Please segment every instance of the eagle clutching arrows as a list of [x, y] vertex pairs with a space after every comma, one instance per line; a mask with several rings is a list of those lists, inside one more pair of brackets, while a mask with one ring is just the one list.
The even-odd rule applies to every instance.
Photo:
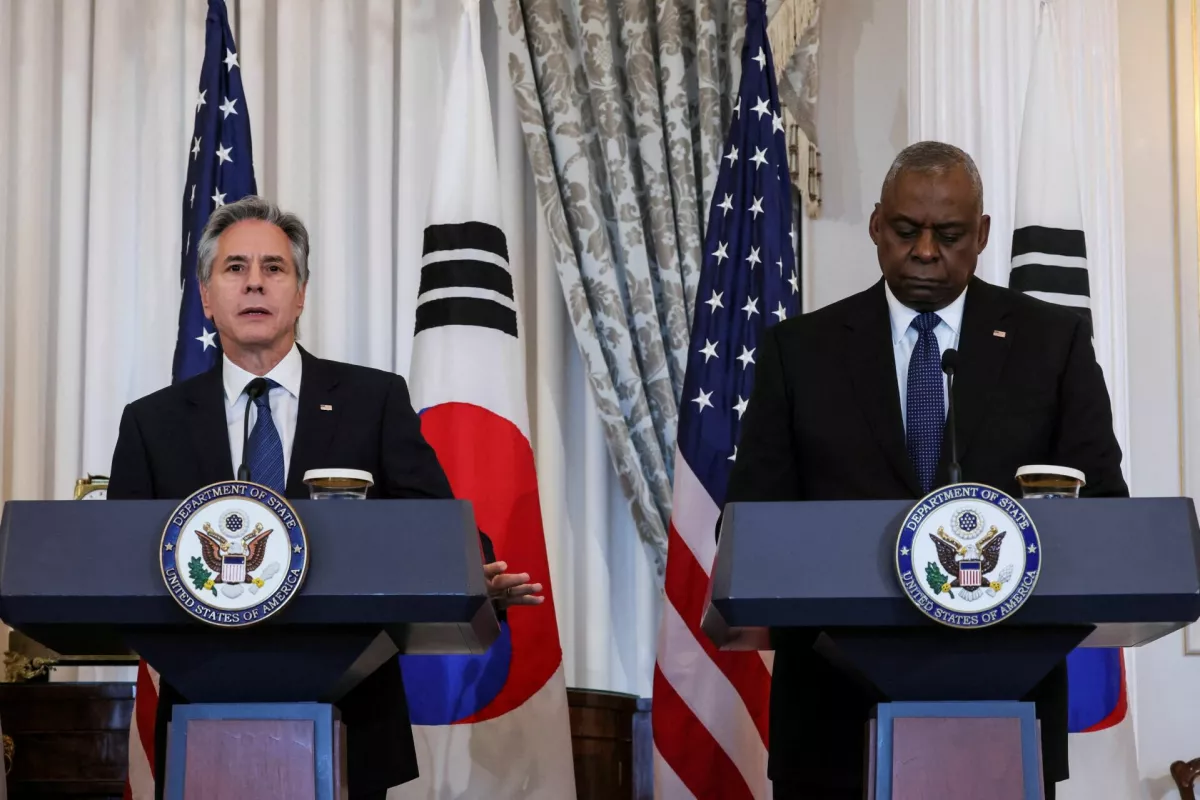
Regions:
[[213, 530], [209, 524], [205, 523], [202, 531], [195, 531], [201, 542], [203, 561], [215, 573], [213, 583], [237, 584], [255, 582], [251, 574], [261, 566], [266, 554], [266, 542], [273, 529], [264, 530], [261, 523], [257, 524], [252, 532], [238, 539], [230, 540]]
[[939, 527], [937, 535], [929, 534], [936, 546], [939, 562], [952, 579], [948, 584], [949, 589], [959, 588], [970, 591], [989, 585], [986, 575], [996, 569], [1001, 553], [1001, 546], [1006, 532], [999, 532], [994, 525], [978, 543], [970, 545], [963, 545]]

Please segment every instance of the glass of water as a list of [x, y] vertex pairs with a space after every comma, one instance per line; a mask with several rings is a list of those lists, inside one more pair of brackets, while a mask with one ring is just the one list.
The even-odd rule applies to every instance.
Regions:
[[369, 471], [337, 468], [307, 470], [302, 481], [309, 487], [310, 499], [366, 499], [369, 488], [373, 485], [373, 476]]
[[1017, 470], [1016, 477], [1021, 487], [1023, 499], [1062, 498], [1078, 498], [1081, 489], [1085, 484], [1085, 474], [1081, 471], [1069, 467], [1054, 465], [1024, 465]]

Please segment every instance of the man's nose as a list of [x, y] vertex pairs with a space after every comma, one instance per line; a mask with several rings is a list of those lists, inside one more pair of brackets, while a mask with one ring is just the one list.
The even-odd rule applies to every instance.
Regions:
[[257, 291], [261, 293], [263, 289], [263, 271], [260, 265], [255, 262], [251, 262], [247, 267], [247, 278], [245, 288], [246, 293]]
[[914, 257], [918, 260], [924, 262], [928, 262], [936, 260], [939, 254], [937, 243], [932, 230], [925, 228], [920, 231], [912, 252]]

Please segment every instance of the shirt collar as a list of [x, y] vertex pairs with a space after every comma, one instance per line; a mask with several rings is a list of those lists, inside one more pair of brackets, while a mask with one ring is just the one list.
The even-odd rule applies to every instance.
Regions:
[[[913, 320], [921, 313], [906, 306], [897, 299], [885, 281], [884, 286], [889, 312], [893, 344], [897, 344], [903, 339], [910, 327]], [[936, 312], [941, 320], [957, 337], [960, 333], [965, 304], [966, 287], [951, 304]]]
[[[302, 360], [297, 344], [293, 343], [291, 350], [285, 356], [265, 377], [274, 381], [296, 398], [299, 396], [302, 372]], [[231, 361], [227, 355], [223, 355], [223, 382], [226, 401], [232, 403], [243, 394], [247, 384], [257, 376], [243, 369]]]

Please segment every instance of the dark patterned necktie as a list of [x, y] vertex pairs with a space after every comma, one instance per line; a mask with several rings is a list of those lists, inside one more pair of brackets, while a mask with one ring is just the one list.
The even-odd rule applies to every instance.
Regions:
[[279, 386], [276, 382], [268, 379], [266, 390], [254, 400], [257, 411], [256, 421], [251, 431], [247, 444], [248, 453], [246, 461], [250, 471], [250, 480], [254, 482], [268, 487], [279, 493], [284, 493], [284, 460], [282, 444], [278, 431], [273, 421], [269, 400], [270, 390]]
[[910, 325], [918, 331], [918, 339], [909, 363], [906, 404], [906, 436], [907, 450], [915, 469], [923, 492], [927, 493], [931, 490], [941, 451], [945, 417], [940, 351], [934, 330], [941, 320], [935, 312], [924, 312], [917, 316]]

